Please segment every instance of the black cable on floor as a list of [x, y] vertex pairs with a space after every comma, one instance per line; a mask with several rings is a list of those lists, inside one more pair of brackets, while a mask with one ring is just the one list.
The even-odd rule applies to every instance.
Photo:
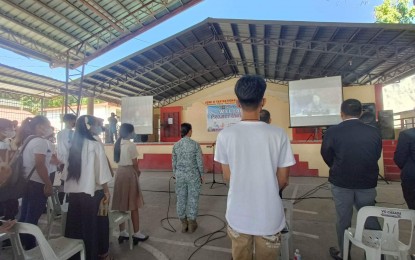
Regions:
[[[204, 246], [213, 241], [216, 240], [226, 237], [227, 235], [224, 229], [226, 229], [226, 222], [220, 218], [214, 215], [208, 214], [201, 214], [203, 215], [198, 215], [198, 217], [212, 217], [218, 219], [223, 225], [220, 229], [197, 238], [194, 242], [194, 246], [198, 248], [192, 252], [188, 259], [189, 260]], [[166, 230], [174, 233], [178, 231], [172, 226], [172, 224], [170, 223], [170, 219], [178, 219], [176, 220], [180, 219], [176, 217], [170, 217], [169, 214], [170, 207], [171, 201], [171, 181], [173, 178], [172, 176], [169, 180], [169, 188], [168, 192], [169, 196], [166, 216], [167, 217], [160, 220], [161, 226]], [[205, 239], [203, 238], [207, 239], [199, 245], [198, 244], [199, 240]], [[164, 226], [164, 221], [167, 221], [169, 227]], [[214, 237], [214, 236], [218, 234], [222, 234], [220, 236]], [[227, 196], [225, 195], [216, 195], [219, 196]]]

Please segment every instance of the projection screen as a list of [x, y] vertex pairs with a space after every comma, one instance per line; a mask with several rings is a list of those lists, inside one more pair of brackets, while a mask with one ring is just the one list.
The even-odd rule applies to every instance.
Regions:
[[142, 96], [138, 97], [123, 97], [121, 100], [121, 123], [129, 123], [134, 125], [136, 135], [137, 134], [153, 134], [153, 96]]
[[342, 85], [340, 76], [336, 76], [330, 77], [293, 81], [289, 81], [289, 102], [290, 124], [291, 127], [314, 127], [335, 125], [341, 122], [340, 112], [340, 108], [343, 98]]

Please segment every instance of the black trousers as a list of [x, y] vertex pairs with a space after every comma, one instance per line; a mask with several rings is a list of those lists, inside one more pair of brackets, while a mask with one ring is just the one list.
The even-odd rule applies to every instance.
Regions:
[[[96, 260], [99, 255], [103, 255], [107, 253], [109, 248], [109, 223], [108, 216], [97, 216], [100, 202], [104, 195], [103, 190], [95, 191], [93, 198], [89, 194], [81, 193], [70, 193], [68, 203], [69, 201], [65, 233], [65, 237], [78, 239], [82, 239], [84, 241], [86, 253], [86, 259]], [[78, 259], [76, 256], [70, 259]]]
[[1, 212], [0, 215], [0, 216], [4, 216], [4, 219], [7, 220], [14, 220], [16, 217], [18, 213], [19, 209], [19, 203], [17, 199], [11, 199], [0, 203], [1, 205], [2, 214]]
[[415, 181], [402, 181], [401, 185], [402, 187], [403, 195], [409, 209], [415, 209]]

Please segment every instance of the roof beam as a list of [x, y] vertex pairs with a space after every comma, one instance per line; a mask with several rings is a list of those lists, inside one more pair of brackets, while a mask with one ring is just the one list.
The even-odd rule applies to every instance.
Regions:
[[[195, 0], [185, 4], [171, 12], [152, 22], [150, 27], [150, 25], [144, 26], [131, 33], [120, 36], [116, 41], [112, 41], [108, 44], [99, 47], [99, 49], [90, 55], [86, 57], [81, 61], [73, 63], [72, 65], [74, 68], [78, 67], [84, 63], [86, 63], [108, 51], [120, 45], [142, 33], [155, 26], [163, 22], [173, 16], [198, 3], [203, 0]], [[137, 12], [142, 11], [140, 7], [118, 20], [121, 21], [126, 18], [136, 13]], [[77, 49], [84, 43], [82, 42], [77, 45], [71, 48], [73, 49]], [[101, 31], [96, 34], [99, 34], [103, 31]], [[148, 5], [150, 2], [144, 5]], [[88, 39], [84, 41], [88, 41]]]
[[112, 17], [109, 13], [98, 4], [93, 1], [92, 0], [92, 4], [88, 2], [90, 1], [84, 0], [80, 0], [87, 8], [100, 17], [104, 20], [111, 25], [111, 27], [121, 33], [124, 33], [124, 29], [117, 25], [117, 23], [112, 21], [110, 18], [111, 17]]
[[369, 74], [369, 79], [364, 79], [362, 80], [362, 84], [372, 83], [377, 84], [375, 83], [380, 83], [387, 84], [397, 80], [397, 78], [403, 77], [409, 75], [410, 73], [415, 71], [415, 55], [409, 59], [403, 64], [398, 65], [393, 67], [392, 69], [388, 69], [386, 72], [378, 74]]
[[0, 88], [0, 98], [10, 98], [15, 100], [19, 100], [21, 97], [25, 96], [29, 96], [41, 99], [42, 98], [48, 99], [52, 97], [48, 96], [45, 96], [34, 94], [17, 91], [12, 90], [8, 89]]
[[[140, 75], [142, 76], [157, 69], [162, 67], [164, 65], [174, 61], [185, 56], [189, 55], [193, 52], [198, 50], [203, 49], [203, 47], [212, 43], [215, 37], [210, 37], [207, 39], [194, 44], [182, 50], [174, 52], [170, 55], [165, 56], [160, 58], [155, 61], [150, 60], [143, 55], [137, 57], [143, 57], [149, 60], [149, 64], [143, 66], [139, 65], [132, 71], [125, 73], [120, 77], [130, 78], [134, 78]], [[100, 83], [97, 87], [101, 87], [101, 85], [105, 85], [109, 84], [113, 85], [120, 80], [116, 78]]]
[[[385, 45], [363, 44], [350, 43], [330, 42], [296, 40], [276, 39], [254, 38], [250, 37], [238, 36], [216, 35], [215, 41], [220, 42], [230, 42], [243, 44], [264, 45], [270, 45], [275, 47], [304, 50], [316, 52], [327, 53], [370, 59], [394, 61], [398, 61], [403, 57], [410, 55], [415, 55], [415, 46], [403, 45], [398, 46], [396, 45]], [[371, 53], [373, 49], [375, 53]]]
[[190, 80], [192, 80], [198, 77], [200, 77], [206, 74], [208, 74], [225, 66], [229, 66], [228, 62], [225, 62], [227, 63], [214, 65], [198, 71], [194, 73], [189, 74], [183, 77], [177, 79], [164, 85], [162, 85], [156, 88], [146, 91], [139, 93], [139, 95], [146, 96], [150, 95], [154, 96], [159, 95], [180, 85], [185, 83]]
[[196, 93], [204, 89], [206, 89], [212, 86], [214, 86], [222, 82], [228, 81], [230, 79], [235, 77], [235, 75], [230, 75], [232, 76], [228, 76], [221, 79], [216, 80], [215, 82], [209, 83], [204, 84], [199, 87], [193, 89], [184, 93], [179, 94], [173, 97], [168, 98], [155, 102], [154, 106], [157, 107], [162, 107], [168, 105], [177, 101], [181, 99]]
[[[290, 73], [297, 75], [312, 77], [321, 77], [326, 76], [327, 72], [332, 73], [339, 73], [345, 75], [356, 74], [357, 77], [358, 74], [351, 70], [344, 70], [340, 72], [336, 70], [331, 70], [319, 67], [309, 66], [301, 66], [297, 65], [293, 66], [290, 66], [289, 63], [283, 64], [267, 63], [252, 61], [234, 59], [234, 60], [228, 62], [229, 65], [240, 66], [244, 66], [248, 67], [257, 68], [261, 67], [271, 71], [279, 72], [280, 71]], [[282, 81], [286, 81], [283, 78]]]
[[51, 49], [50, 47], [45, 45], [30, 38], [20, 34], [12, 31], [0, 25], [0, 44], [6, 49], [10, 49], [24, 56], [30, 55], [46, 62], [50, 63], [52, 58], [56, 55], [56, 50]]

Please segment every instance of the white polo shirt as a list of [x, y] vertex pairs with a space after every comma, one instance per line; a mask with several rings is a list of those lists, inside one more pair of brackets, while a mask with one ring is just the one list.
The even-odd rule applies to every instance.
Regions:
[[121, 142], [120, 151], [121, 149], [120, 156], [120, 160], [118, 163], [119, 166], [126, 166], [133, 165], [133, 164], [132, 160], [138, 157], [138, 155], [139, 155], [137, 150], [136, 145], [129, 140], [126, 140], [122, 139]]

